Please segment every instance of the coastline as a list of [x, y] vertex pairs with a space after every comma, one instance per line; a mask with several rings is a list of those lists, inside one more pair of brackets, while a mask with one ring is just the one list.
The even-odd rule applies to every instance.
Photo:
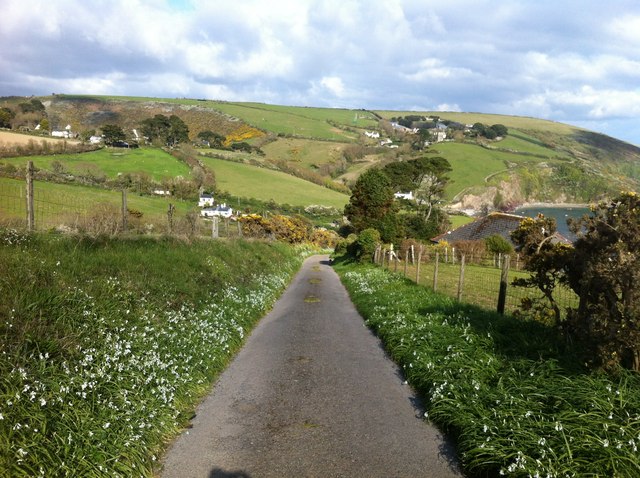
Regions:
[[535, 202], [530, 203], [524, 203], [514, 208], [513, 210], [516, 211], [520, 209], [535, 208], [562, 208], [566, 209], [571, 208], [589, 208], [591, 204], [585, 203], [553, 203]]

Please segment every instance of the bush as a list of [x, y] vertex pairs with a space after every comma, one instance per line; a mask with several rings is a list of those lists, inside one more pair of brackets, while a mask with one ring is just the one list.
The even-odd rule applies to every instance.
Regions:
[[485, 245], [487, 251], [493, 254], [509, 254], [513, 253], [514, 249], [511, 243], [506, 239], [502, 236], [498, 234], [495, 234], [484, 239]]
[[355, 257], [361, 262], [371, 262], [373, 258], [376, 249], [380, 243], [381, 239], [380, 233], [376, 229], [370, 228], [362, 231], [354, 243], [355, 249], [354, 247]]

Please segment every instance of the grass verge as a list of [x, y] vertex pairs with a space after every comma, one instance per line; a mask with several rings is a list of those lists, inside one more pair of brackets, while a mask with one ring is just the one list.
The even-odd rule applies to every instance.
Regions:
[[559, 341], [553, 330], [538, 323], [495, 314], [477, 307], [462, 304], [379, 268], [337, 262], [336, 267], [354, 302], [368, 324], [382, 339], [389, 353], [403, 369], [408, 380], [424, 399], [428, 418], [449, 433], [456, 442], [463, 469], [471, 476], [599, 476], [640, 477], [640, 376], [623, 370], [616, 376], [585, 372], [577, 360], [575, 351]]
[[51, 235], [26, 235], [10, 229], [0, 230], [0, 346], [0, 470], [7, 476], [153, 476], [156, 461], [171, 438], [186, 424], [198, 400], [209, 390], [213, 381], [241, 345], [248, 331], [273, 303], [301, 262], [301, 251], [276, 243], [203, 241], [187, 244], [169, 239], [90, 239]]

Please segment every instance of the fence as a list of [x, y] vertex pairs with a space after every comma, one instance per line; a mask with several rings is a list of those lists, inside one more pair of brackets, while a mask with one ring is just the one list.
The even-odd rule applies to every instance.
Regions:
[[34, 180], [33, 165], [29, 162], [25, 180], [0, 178], [0, 224], [31, 230], [48, 230], [75, 231], [93, 234], [118, 234], [128, 232], [163, 233], [176, 235], [222, 237], [237, 237], [243, 234], [239, 223], [228, 218], [218, 218], [206, 219], [201, 217], [197, 209], [175, 204], [168, 198], [143, 197], [125, 190], [118, 191], [60, 184]]
[[[503, 313], [512, 313], [521, 308], [523, 301], [542, 298], [542, 292], [532, 289], [512, 286], [511, 281], [516, 278], [525, 278], [529, 276], [529, 272], [522, 270], [522, 260], [517, 254], [509, 255], [485, 255], [469, 258], [451, 248], [427, 248], [423, 247], [407, 249], [399, 254], [379, 247], [374, 254], [374, 263], [394, 272], [402, 274], [417, 283], [428, 287], [462, 301], [474, 304]], [[574, 292], [568, 288], [558, 286], [554, 292], [554, 299], [564, 313], [567, 307], [577, 307], [578, 299]]]

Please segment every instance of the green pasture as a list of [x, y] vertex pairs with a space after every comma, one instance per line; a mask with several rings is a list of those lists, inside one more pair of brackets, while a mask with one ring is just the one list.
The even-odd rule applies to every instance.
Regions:
[[[122, 202], [122, 192], [77, 185], [60, 184], [40, 181], [34, 181], [34, 203], [36, 227], [48, 227], [65, 222], [65, 218], [76, 214], [90, 215], [96, 206], [106, 204], [110, 205], [115, 208], [121, 208]], [[140, 211], [143, 215], [141, 219], [143, 223], [165, 223], [167, 219], [167, 212], [169, 203], [174, 205], [177, 214], [183, 214], [196, 206], [192, 203], [171, 198], [142, 196], [129, 192], [127, 196], [127, 205], [130, 210]], [[26, 219], [25, 182], [21, 180], [9, 179], [0, 177], [0, 219]]]
[[452, 229], [454, 229], [468, 223], [473, 222], [474, 218], [468, 216], [460, 215], [449, 215], [449, 219], [452, 225]]
[[333, 162], [341, 159], [342, 155], [343, 145], [337, 144], [333, 142], [308, 140], [296, 138], [279, 138], [279, 139], [266, 145], [262, 148], [267, 158], [277, 160], [283, 160], [294, 163], [301, 167], [311, 169], [316, 165]]
[[5, 158], [0, 161], [20, 167], [26, 165], [27, 161], [32, 160], [36, 168], [41, 169], [52, 170], [52, 163], [56, 161], [62, 164], [66, 172], [76, 175], [83, 175], [90, 174], [94, 176], [99, 176], [103, 175], [113, 180], [120, 174], [136, 174], [143, 173], [148, 175], [154, 180], [158, 181], [168, 178], [173, 178], [178, 176], [189, 177], [191, 173], [189, 167], [161, 149], [153, 148], [138, 148], [134, 149], [118, 148], [103, 148], [96, 151], [78, 154], [62, 154], [9, 158]]
[[215, 172], [217, 189], [239, 197], [250, 197], [265, 201], [272, 200], [280, 204], [288, 204], [296, 206], [305, 206], [313, 204], [331, 206], [342, 209], [348, 201], [348, 196], [281, 172], [249, 165], [214, 158], [200, 157], [201, 161]]
[[523, 153], [532, 154], [549, 157], [559, 156], [557, 152], [544, 145], [540, 140], [520, 131], [514, 129], [509, 131], [509, 134], [504, 139], [495, 142], [490, 145], [496, 148], [508, 149]]

